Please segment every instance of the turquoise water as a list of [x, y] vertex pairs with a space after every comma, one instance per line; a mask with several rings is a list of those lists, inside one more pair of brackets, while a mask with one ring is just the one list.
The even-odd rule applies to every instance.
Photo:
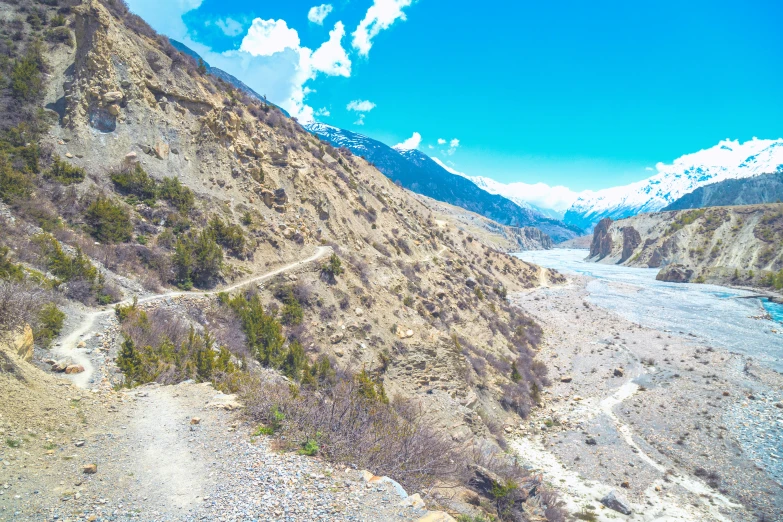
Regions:
[[[659, 269], [636, 268], [585, 262], [586, 250], [556, 250], [524, 252], [516, 255], [526, 261], [567, 273], [588, 275], [595, 278], [586, 285], [590, 301], [599, 306], [612, 310], [637, 324], [680, 335], [693, 335], [709, 344], [751, 357], [773, 369], [783, 373], [783, 306], [760, 299], [747, 298], [751, 292], [713, 285], [669, 283], [654, 280]], [[767, 311], [775, 320], [761, 319]]]
[[783, 324], [783, 305], [769, 301], [768, 299], [763, 299], [762, 304], [765, 309], [771, 316], [773, 320]]

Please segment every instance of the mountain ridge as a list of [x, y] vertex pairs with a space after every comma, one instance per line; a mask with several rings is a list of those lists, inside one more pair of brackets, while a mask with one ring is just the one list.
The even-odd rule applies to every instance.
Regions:
[[721, 206], [749, 205], [780, 202], [783, 198], [783, 172], [768, 174], [763, 174], [750, 178], [730, 179], [701, 187], [675, 201], [663, 209], [664, 211]]
[[388, 177], [408, 189], [431, 198], [464, 208], [482, 215], [504, 225], [519, 227], [533, 226], [539, 228], [558, 242], [576, 237], [582, 231], [575, 227], [570, 227], [529, 208], [525, 208], [502, 196], [489, 193], [464, 176], [456, 175], [446, 169], [439, 163], [417, 149], [398, 150], [364, 135], [317, 122], [303, 125], [306, 129], [331, 143], [336, 147], [345, 147], [355, 154], [366, 158]]

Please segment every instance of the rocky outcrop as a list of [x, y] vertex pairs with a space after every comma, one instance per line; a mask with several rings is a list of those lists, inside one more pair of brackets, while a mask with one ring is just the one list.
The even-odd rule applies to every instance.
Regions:
[[610, 218], [603, 218], [596, 226], [594, 230], [592, 242], [590, 248], [590, 258], [602, 259], [611, 254], [613, 245], [610, 229], [613, 222]]
[[11, 340], [10, 344], [13, 351], [24, 361], [31, 362], [33, 358], [34, 348], [34, 341], [32, 329], [29, 325], [25, 325], [23, 331], [15, 335]]
[[642, 242], [640, 233], [630, 225], [622, 229], [623, 233], [623, 244], [622, 255], [620, 261], [622, 263], [631, 258], [631, 257], [636, 249]]
[[656, 280], [661, 281], [683, 283], [690, 282], [694, 274], [694, 270], [683, 265], [679, 264], [674, 264], [664, 267], [656, 276]]

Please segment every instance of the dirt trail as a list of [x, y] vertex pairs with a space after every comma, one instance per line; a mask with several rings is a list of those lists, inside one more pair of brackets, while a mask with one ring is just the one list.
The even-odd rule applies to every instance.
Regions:
[[[91, 333], [97, 320], [110, 317], [114, 314], [114, 307], [92, 312], [80, 317], [78, 326], [55, 344], [52, 353], [59, 359], [69, 359], [75, 363], [84, 367], [85, 371], [81, 373], [68, 376], [75, 385], [82, 388], [87, 388], [95, 373], [95, 367], [86, 350], [79, 349], [78, 345], [81, 340]], [[184, 296], [211, 296], [223, 292], [232, 292], [242, 287], [266, 280], [317, 260], [332, 250], [328, 246], [319, 246], [314, 254], [304, 259], [283, 266], [271, 271], [238, 282], [227, 287], [208, 291], [191, 292], [185, 291], [177, 291], [153, 295], [138, 299], [138, 304], [143, 304], [166, 299]], [[128, 298], [114, 306], [127, 305], [133, 303], [133, 298]]]

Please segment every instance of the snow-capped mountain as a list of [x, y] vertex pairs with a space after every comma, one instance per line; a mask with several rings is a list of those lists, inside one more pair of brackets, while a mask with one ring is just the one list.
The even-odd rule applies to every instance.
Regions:
[[647, 179], [627, 185], [586, 193], [579, 197], [564, 215], [566, 223], [590, 230], [601, 218], [619, 219], [640, 213], [659, 211], [682, 196], [702, 186], [726, 180], [751, 177], [766, 173], [783, 172], [783, 139], [768, 140], [754, 139], [741, 143], [736, 140], [724, 140], [711, 148], [682, 156], [670, 164], [658, 163], [656, 167], [658, 173]]
[[366, 136], [322, 123], [311, 123], [303, 126], [308, 130], [337, 147], [345, 147], [370, 161], [389, 178], [410, 190], [437, 200], [461, 207], [486, 217], [502, 224], [519, 227], [531, 226], [539, 228], [546, 233], [555, 241], [563, 241], [580, 235], [582, 231], [575, 227], [566, 226], [562, 221], [549, 218], [539, 212], [528, 207], [523, 207], [504, 197], [487, 191], [479, 187], [472, 181], [447, 169], [442, 165], [417, 149], [393, 148]]

